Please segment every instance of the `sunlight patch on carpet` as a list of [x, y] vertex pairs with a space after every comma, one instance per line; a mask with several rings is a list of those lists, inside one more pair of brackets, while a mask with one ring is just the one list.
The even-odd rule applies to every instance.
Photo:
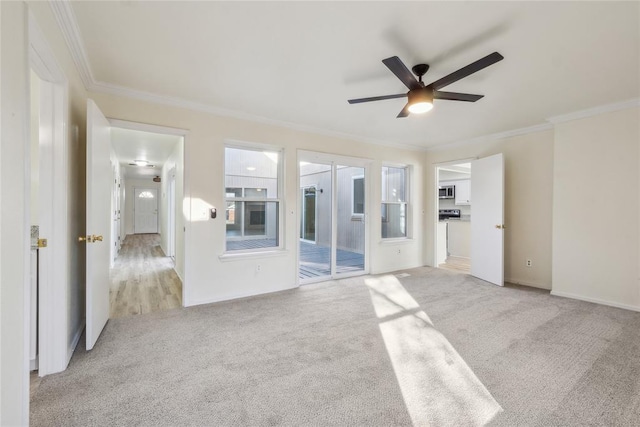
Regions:
[[428, 316], [394, 276], [388, 275], [380, 277], [366, 279], [374, 309], [379, 320], [379, 327], [407, 408], [414, 425], [484, 425], [503, 410], [446, 338], [436, 329]]

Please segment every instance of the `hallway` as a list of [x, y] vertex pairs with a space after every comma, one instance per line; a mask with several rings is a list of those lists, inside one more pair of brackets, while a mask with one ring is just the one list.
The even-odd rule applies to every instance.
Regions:
[[138, 234], [136, 235], [127, 235], [110, 275], [110, 318], [116, 318], [182, 307], [182, 284], [174, 269], [174, 261], [165, 255], [160, 246], [160, 234]]

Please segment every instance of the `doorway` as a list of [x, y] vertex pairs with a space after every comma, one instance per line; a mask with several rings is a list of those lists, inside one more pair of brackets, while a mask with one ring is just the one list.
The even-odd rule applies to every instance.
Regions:
[[434, 223], [435, 235], [434, 266], [470, 274], [480, 279], [499, 286], [504, 286], [504, 191], [505, 187], [504, 170], [504, 156], [501, 153], [482, 158], [449, 162], [435, 165], [436, 214]]
[[471, 222], [472, 218], [470, 189], [472, 177], [470, 160], [458, 163], [441, 165], [436, 167], [438, 194], [437, 204], [438, 208], [438, 217], [436, 238], [437, 256], [437, 267], [461, 273], [469, 274], [471, 270]]
[[184, 248], [184, 234], [177, 231], [184, 226], [184, 219], [181, 215], [184, 178], [182, 175], [184, 136], [164, 133], [160, 128], [111, 120], [111, 137], [112, 155], [121, 173], [122, 188], [119, 194], [122, 213], [122, 223], [117, 231], [122, 235], [120, 251], [110, 272], [109, 306], [109, 317], [114, 318], [147, 313], [161, 310], [182, 307], [184, 287], [178, 271], [179, 265], [183, 266], [183, 260], [176, 257], [177, 246]]
[[343, 157], [301, 152], [299, 156], [299, 213], [300, 229], [298, 259], [298, 278], [301, 284], [306, 284], [336, 278], [365, 274], [368, 270], [366, 249], [368, 240], [367, 215], [367, 181], [368, 167], [367, 162], [360, 159], [348, 159]]

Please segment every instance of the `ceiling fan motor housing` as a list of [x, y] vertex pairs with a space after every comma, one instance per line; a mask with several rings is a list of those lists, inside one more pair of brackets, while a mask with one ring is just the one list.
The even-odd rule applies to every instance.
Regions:
[[416, 103], [420, 103], [425, 102], [433, 104], [433, 89], [430, 87], [424, 87], [411, 90], [407, 93], [408, 99], [408, 104], [412, 105]]

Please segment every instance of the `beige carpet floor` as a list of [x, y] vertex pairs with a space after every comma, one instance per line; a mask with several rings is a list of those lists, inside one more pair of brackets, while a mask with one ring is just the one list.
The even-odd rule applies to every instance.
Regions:
[[106, 425], [309, 426], [497, 425], [504, 426], [638, 426], [640, 418], [640, 313], [550, 296], [546, 291], [514, 286], [499, 288], [466, 275], [427, 267], [407, 271], [410, 277], [370, 276], [311, 285], [295, 290], [227, 302], [110, 320], [95, 348], [87, 353], [80, 344], [66, 372], [45, 377], [31, 399], [31, 425], [36, 426]]

